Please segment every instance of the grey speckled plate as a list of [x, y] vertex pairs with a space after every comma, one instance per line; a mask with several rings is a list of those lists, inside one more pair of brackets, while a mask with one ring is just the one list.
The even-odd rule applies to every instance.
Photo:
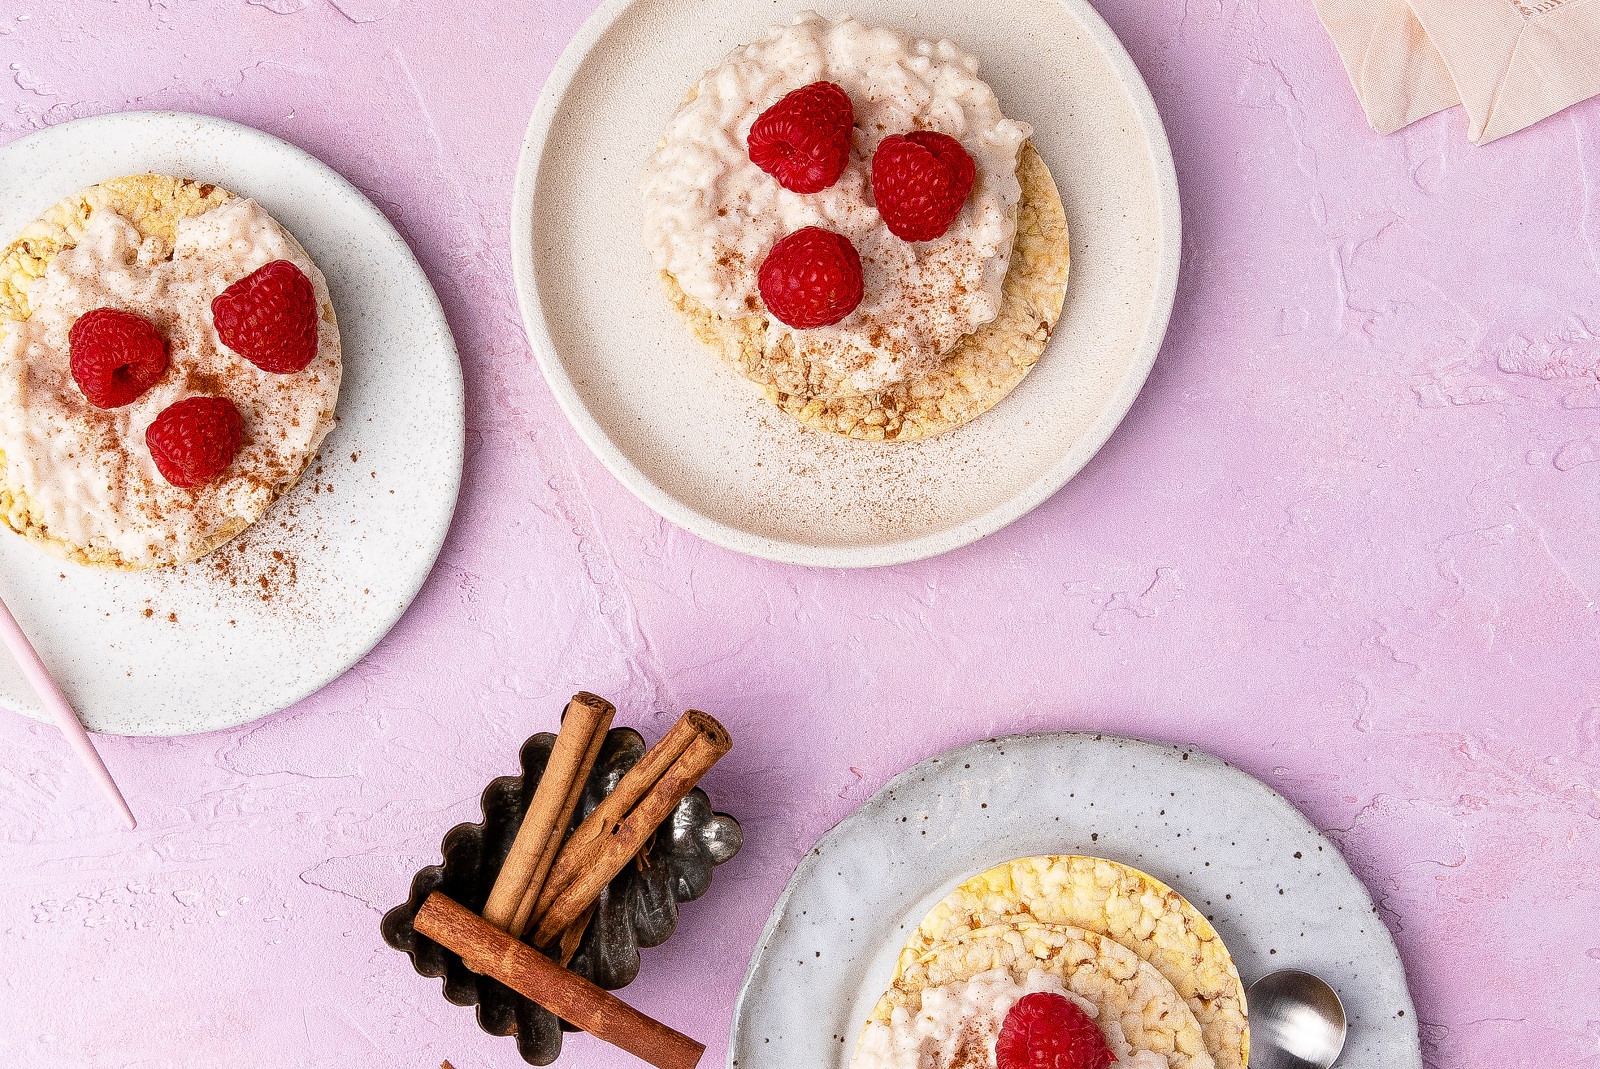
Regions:
[[1198, 750], [1100, 735], [1023, 735], [978, 743], [925, 761], [900, 775], [822, 839], [800, 865], [767, 924], [736, 1006], [728, 1063], [737, 1069], [846, 1066], [866, 1016], [890, 980], [898, 950], [926, 912], [965, 878], [1011, 858], [1055, 853], [1093, 854], [1129, 863], [1170, 884], [1208, 915], [1227, 944], [1246, 984], [1277, 968], [1298, 967], [1320, 974], [1338, 990], [1350, 1016], [1350, 1036], [1341, 1065], [1418, 1069], [1421, 1062], [1417, 1022], [1397, 951], [1367, 892], [1338, 853], [1288, 802], [1255, 779]]
[[[167, 112], [135, 112], [87, 118], [50, 127], [0, 147], [0, 248], [55, 201], [89, 185], [119, 175], [154, 172], [209, 181], [259, 202], [297, 237], [327, 277], [341, 330], [344, 370], [335, 426], [306, 475], [252, 529], [208, 556], [183, 568], [113, 574], [60, 562], [0, 527], [0, 591], [90, 730], [129, 735], [180, 735], [234, 726], [286, 707], [327, 684], [361, 658], [397, 622], [430, 571], [453, 516], [464, 450], [464, 389], [454, 342], [433, 289], [407, 245], [380, 211], [354, 186], [308, 153], [260, 131], [215, 118]], [[0, 651], [0, 703], [41, 719], [45, 717], [11, 660]]]

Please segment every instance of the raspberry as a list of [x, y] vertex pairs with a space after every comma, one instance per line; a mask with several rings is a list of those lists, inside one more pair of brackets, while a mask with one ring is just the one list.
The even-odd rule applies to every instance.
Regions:
[[964, 148], [953, 137], [930, 131], [919, 131], [886, 137], [873, 156], [871, 182], [877, 208], [890, 232], [906, 241], [930, 241], [943, 235], [959, 215], [975, 180], [975, 164]]
[[836, 182], [848, 163], [854, 123], [853, 105], [847, 94], [835, 83], [820, 81], [790, 92], [760, 115], [751, 128], [747, 140], [749, 158], [764, 171], [774, 176], [784, 188], [803, 195], [822, 191]]
[[92, 405], [102, 409], [118, 408], [132, 403], [163, 377], [169, 362], [168, 343], [152, 324], [137, 314], [117, 309], [101, 307], [90, 311], [78, 318], [69, 331], [69, 361], [72, 377]]
[[839, 234], [812, 226], [795, 232], [778, 241], [760, 267], [758, 278], [759, 291], [767, 308], [779, 321], [797, 329], [808, 329], [838, 323], [859, 305], [863, 296], [863, 279], [860, 257], [849, 239]]
[[268, 373], [289, 374], [303, 370], [315, 358], [318, 342], [318, 312], [312, 283], [298, 267], [286, 260], [275, 260], [229, 286], [212, 303], [213, 322], [224, 345]]
[[996, 1044], [996, 1062], [998, 1069], [1105, 1069], [1116, 1061], [1097, 1025], [1079, 1006], [1059, 994], [1034, 992], [1020, 999], [1006, 1017]]
[[146, 430], [146, 442], [158, 470], [169, 483], [180, 488], [194, 488], [212, 480], [231, 464], [242, 444], [242, 419], [235, 405], [224, 397], [192, 396], [176, 402], [162, 411]]

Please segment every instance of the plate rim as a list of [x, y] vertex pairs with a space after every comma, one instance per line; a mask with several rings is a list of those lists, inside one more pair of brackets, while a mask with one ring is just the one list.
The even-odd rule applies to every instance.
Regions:
[[642, 503], [673, 524], [713, 544], [778, 563], [827, 568], [869, 568], [916, 562], [959, 549], [1011, 525], [1050, 499], [1088, 464], [1122, 423], [1145, 384], [1162, 347], [1175, 304], [1182, 249], [1182, 212], [1175, 165], [1166, 131], [1148, 85], [1121, 40], [1087, 0], [1052, 0], [1077, 19], [1113, 68], [1133, 103], [1143, 140], [1153, 160], [1161, 244], [1151, 308], [1128, 369], [1086, 433], [1042, 475], [1001, 504], [949, 528], [889, 542], [866, 545], [821, 545], [762, 536], [703, 514], [659, 486], [617, 445], [584, 403], [554, 344], [537, 291], [533, 234], [533, 210], [544, 152], [554, 120], [576, 74], [605, 33], [633, 6], [650, 0], [606, 0], [581, 26], [562, 53], [541, 90], [524, 136], [513, 185], [510, 236], [514, 290], [527, 337], [543, 375], [568, 422], [607, 470]]
[[[449, 355], [445, 379], [454, 398], [441, 398], [460, 433], [449, 436], [451, 454], [443, 465], [448, 485], [440, 484], [438, 497], [448, 497], [448, 508], [441, 510], [430, 525], [416, 541], [432, 547], [423, 566], [399, 588], [395, 612], [372, 614], [377, 622], [353, 645], [350, 658], [331, 662], [329, 672], [313, 674], [303, 685], [284, 691], [293, 697], [257, 711], [248, 706], [233, 706], [201, 727], [179, 730], [110, 730], [90, 728], [94, 733], [114, 737], [178, 738], [232, 729], [280, 713], [324, 689], [360, 663], [397, 626], [431, 575], [452, 529], [464, 473], [465, 449], [465, 382], [459, 349], [438, 293], [410, 245], [386, 216], [359, 187], [313, 153], [254, 126], [217, 116], [165, 109], [143, 109], [104, 113], [75, 119], [34, 130], [0, 146], [0, 160], [9, 153], [43, 143], [71, 128], [81, 131], [136, 122], [196, 124], [203, 136], [216, 132], [253, 139], [274, 151], [288, 156], [354, 196], [351, 207], [366, 214], [388, 245], [388, 254], [415, 273], [425, 292], [424, 315], [437, 321]], [[25, 698], [17, 704], [3, 702], [0, 706], [46, 723], [49, 715]]]
[[[955, 767], [967, 755], [1015, 744], [1058, 744], [1067, 741], [1129, 747], [1153, 755], [1182, 754], [1197, 767], [1208, 767], [1233, 773], [1242, 781], [1242, 787], [1257, 792], [1265, 802], [1280, 804], [1299, 827], [1327, 845], [1332, 854], [1349, 870], [1343, 851], [1307, 818], [1300, 808], [1257, 777], [1198, 746], [1189, 743], [1165, 742], [1100, 731], [1064, 731], [1056, 732], [1024, 732], [979, 739], [930, 755], [892, 776], [863, 803], [829, 828], [805, 851], [767, 917], [734, 1001], [727, 1048], [727, 1069], [741, 1069], [736, 1060], [747, 1000], [756, 987], [758, 973], [789, 913], [789, 904], [799, 884], [825, 862], [825, 850], [854, 833], [857, 824], [871, 823], [877, 809], [914, 778], [927, 778], [937, 766]], [[1414, 1001], [1410, 994], [1409, 979], [1392, 931], [1384, 924], [1387, 943], [1400, 974], [1415, 1066], [1423, 1065]], [[1376, 907], [1369, 887], [1350, 870], [1365, 907], [1376, 916]]]

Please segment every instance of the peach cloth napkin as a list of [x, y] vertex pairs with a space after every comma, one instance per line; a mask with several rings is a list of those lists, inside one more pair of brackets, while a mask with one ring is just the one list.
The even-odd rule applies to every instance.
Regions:
[[1600, 93], [1600, 0], [1314, 0], [1321, 20], [1334, 41], [1372, 128], [1387, 134], [1440, 110], [1462, 103], [1469, 118], [1469, 140], [1481, 145], [1519, 130], [1569, 106]]

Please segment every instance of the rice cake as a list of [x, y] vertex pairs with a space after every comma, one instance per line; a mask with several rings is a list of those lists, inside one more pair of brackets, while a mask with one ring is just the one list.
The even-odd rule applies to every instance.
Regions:
[[[138, 570], [181, 563], [204, 555], [244, 530], [299, 479], [332, 422], [342, 367], [336, 319], [324, 278], [294, 237], [273, 220], [273, 240], [311, 279], [320, 309], [318, 354], [303, 385], [288, 381], [294, 376], [270, 376], [234, 356], [223, 374], [216, 367], [183, 366], [176, 349], [165, 377], [146, 395], [228, 392], [239, 405], [246, 421], [246, 440], [233, 469], [210, 486], [187, 492], [168, 486], [159, 489], [163, 507], [173, 510], [209, 508], [216, 521], [195, 540], [163, 545], [158, 530], [138, 553], [124, 552], [106, 537], [74, 538], [63, 534], [58, 511], [45, 503], [61, 485], [84, 479], [112, 489], [154, 472], [147, 455], [135, 456], [144, 441], [126, 413], [144, 403], [144, 397], [119, 410], [91, 410], [66, 371], [66, 333], [45, 343], [52, 368], [0, 361], [10, 403], [25, 408], [30, 396], [62, 410], [48, 434], [80, 434], [127, 449], [126, 462], [79, 457], [84, 470], [54, 471], [47, 458], [33, 464], [34, 477], [25, 477], [15, 456], [9, 465], [0, 441], [0, 519], [30, 542], [75, 563], [117, 570]], [[0, 347], [36, 313], [29, 295], [61, 254], [76, 247], [108, 216], [118, 217], [134, 232], [127, 237], [137, 250], [122, 267], [134, 270], [171, 263], [182, 222], [244, 205], [270, 220], [260, 209], [213, 184], [164, 175], [146, 174], [109, 179], [56, 203], [0, 252]], [[162, 309], [163, 327], [212, 337], [208, 299], [204, 308]], [[283, 410], [287, 421], [310, 419], [312, 426], [303, 433], [273, 426], [268, 416]], [[266, 444], [275, 428], [294, 444], [281, 447]], [[205, 279], [219, 293], [236, 278]], [[231, 494], [226, 505], [214, 504], [225, 493]]]
[[924, 918], [901, 953], [900, 971], [911, 969], [937, 947], [960, 941], [972, 932], [990, 930], [998, 926], [1039, 924], [1064, 926], [1110, 937], [1156, 968], [1187, 1003], [1200, 1027], [1217, 1069], [1246, 1069], [1249, 1049], [1245, 992], [1231, 957], [1211, 923], [1177, 892], [1140, 870], [1106, 859], [1071, 855], [1022, 858], [995, 867], [968, 880], [949, 895]]
[[693, 334], [760, 387], [769, 400], [808, 426], [863, 441], [908, 441], [943, 433], [972, 421], [1003, 399], [1039, 361], [1063, 307], [1070, 261], [1069, 235], [1064, 207], [1050, 171], [1030, 142], [1019, 152], [1018, 175], [1022, 192], [1011, 262], [1003, 283], [1001, 311], [995, 320], [960, 339], [933, 373], [867, 395], [837, 396], [838, 385], [795, 356], [788, 334], [780, 333], [771, 342], [764, 312], [736, 318], [720, 317], [685, 293], [670, 273], [661, 273], [668, 297]]
[[1021, 922], [965, 931], [958, 939], [933, 946], [914, 959], [902, 958], [896, 979], [874, 1009], [868, 1021], [890, 1025], [896, 1009], [919, 1013], [925, 990], [961, 983], [995, 970], [1005, 970], [1018, 979], [1037, 969], [1060, 976], [1068, 991], [1094, 1005], [1097, 1023], [1115, 1050], [1119, 1038], [1132, 1051], [1159, 1055], [1171, 1069], [1215, 1069], [1194, 1014], [1172, 985], [1158, 970], [1110, 937], [1067, 926]]

